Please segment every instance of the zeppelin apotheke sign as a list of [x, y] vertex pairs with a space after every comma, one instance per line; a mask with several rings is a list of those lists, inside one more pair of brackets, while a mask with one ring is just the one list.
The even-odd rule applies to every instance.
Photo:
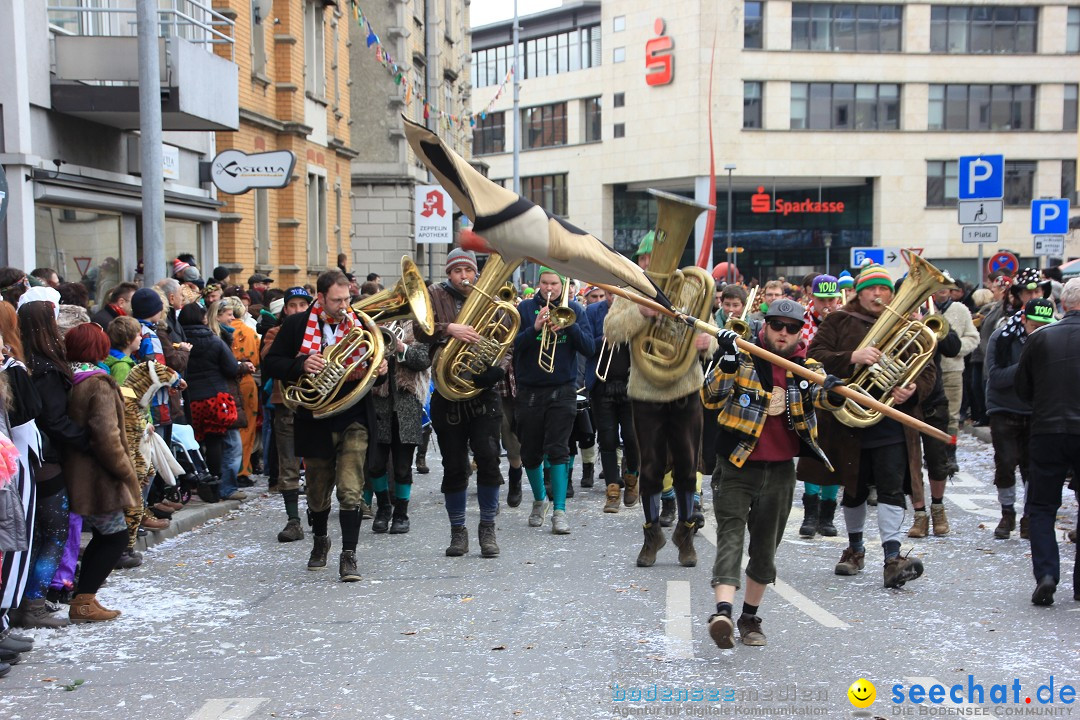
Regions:
[[228, 194], [242, 194], [253, 188], [283, 188], [289, 184], [296, 161], [294, 153], [284, 150], [249, 155], [237, 150], [226, 150], [217, 155], [211, 164], [211, 180], [218, 189]]

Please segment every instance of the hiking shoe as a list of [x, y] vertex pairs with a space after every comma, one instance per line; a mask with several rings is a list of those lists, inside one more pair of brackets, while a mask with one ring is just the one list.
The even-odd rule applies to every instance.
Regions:
[[376, 511], [372, 524], [372, 532], [378, 534], [383, 534], [388, 532], [390, 522], [392, 518], [392, 508], [388, 505], [379, 504]]
[[834, 524], [834, 517], [837, 504], [835, 501], [830, 501], [822, 500], [819, 507], [819, 514], [817, 528], [817, 532], [824, 537], [836, 537], [838, 532]]
[[911, 538], [927, 538], [929, 531], [929, 517], [925, 510], [917, 510], [914, 514], [913, 524], [906, 535]]
[[1031, 598], [1031, 602], [1035, 605], [1042, 606], [1049, 606], [1053, 604], [1054, 600], [1054, 595], [1057, 584], [1049, 574], [1040, 579], [1034, 592]]
[[743, 614], [738, 619], [737, 624], [742, 644], [749, 646], [766, 646], [766, 638], [761, 629], [762, 622], [760, 616]]
[[563, 510], [556, 510], [552, 515], [551, 522], [552, 534], [561, 535], [565, 535], [570, 534], [570, 530], [565, 511]]
[[883, 574], [885, 588], [900, 588], [909, 580], [916, 579], [922, 575], [924, 570], [922, 562], [918, 558], [902, 557], [898, 555], [885, 560]]
[[289, 518], [286, 525], [283, 530], [278, 533], [277, 540], [281, 543], [298, 541], [304, 539], [304, 533], [299, 518]]
[[478, 529], [478, 540], [480, 547], [482, 558], [493, 558], [499, 555], [500, 549], [496, 542], [495, 529], [494, 523], [480, 523]]
[[126, 549], [118, 559], [114, 567], [116, 569], [130, 569], [140, 566], [143, 562], [143, 557], [141, 553], [132, 549]]
[[529, 527], [541, 527], [551, 508], [551, 502], [546, 499], [533, 502], [532, 510], [528, 520]]
[[618, 513], [620, 508], [620, 497], [622, 493], [622, 488], [618, 485], [613, 483], [607, 485], [606, 494], [606, 500], [603, 509], [603, 513]]
[[657, 523], [643, 525], [644, 537], [644, 542], [636, 561], [637, 567], [650, 567], [654, 565], [657, 553], [667, 542], [662, 530]]
[[355, 553], [355, 551], [341, 551], [339, 559], [339, 574], [341, 582], [356, 582], [362, 579], [358, 571]]
[[404, 534], [409, 532], [410, 528], [410, 521], [408, 515], [409, 500], [398, 499], [394, 504], [391, 525], [389, 529], [389, 534]]
[[1019, 535], [1021, 539], [1029, 539], [1029, 531], [1030, 523], [1028, 515], [1022, 515], [1019, 526]]
[[637, 473], [627, 473], [623, 474], [624, 486], [624, 495], [623, 502], [626, 507], [632, 507], [638, 502], [639, 496], [639, 486], [638, 488], [639, 477]]
[[679, 551], [679, 561], [681, 566], [688, 567], [694, 567], [697, 563], [697, 555], [694, 547], [693, 540], [696, 533], [696, 529], [693, 523], [679, 522], [672, 536], [672, 540]]
[[239, 501], [245, 501], [248, 497], [247, 493], [240, 490], [236, 490], [231, 494], [223, 498], [224, 500]]
[[1015, 530], [1016, 524], [1016, 515], [1015, 511], [1008, 511], [1002, 510], [1002, 517], [994, 531], [994, 537], [997, 539], [1009, 539], [1011, 535], [1011, 531]]
[[69, 619], [59, 613], [59, 606], [49, 603], [44, 597], [28, 601], [24, 599], [18, 609], [16, 617], [12, 618], [12, 623], [24, 628], [59, 628], [69, 626]]
[[936, 536], [943, 536], [948, 534], [950, 530], [950, 526], [947, 518], [943, 504], [931, 504], [930, 509], [930, 514], [933, 526], [933, 534]]
[[152, 531], [160, 531], [168, 528], [171, 524], [169, 520], [165, 519], [159, 519], [148, 513], [143, 516], [140, 525], [141, 528]]
[[314, 539], [313, 546], [307, 565], [307, 569], [311, 571], [322, 570], [326, 568], [328, 553], [331, 547], [331, 542], [328, 536], [313, 536]]
[[852, 576], [856, 575], [864, 569], [865, 563], [865, 551], [856, 552], [850, 546], [844, 549], [840, 560], [835, 567], [834, 571], [836, 575], [847, 576]]
[[582, 468], [582, 477], [580, 481], [580, 487], [584, 489], [591, 489], [594, 485], [594, 463], [584, 462]]
[[416, 462], [416, 469], [417, 473], [422, 474], [428, 474], [430, 470], [426, 462], [426, 458], [418, 458]]
[[733, 634], [734, 628], [732, 620], [729, 616], [721, 614], [714, 614], [709, 617], [708, 626], [709, 634], [719, 648], [724, 649], [731, 649], [734, 647]]
[[[518, 468], [518, 478], [510, 477], [508, 484], [508, 489], [506, 499], [508, 507], [515, 508], [519, 506], [522, 500], [522, 481], [520, 475], [520, 468]], [[512, 474], [515, 468], [511, 468]]]
[[445, 551], [446, 556], [453, 557], [457, 557], [465, 555], [469, 551], [469, 546], [467, 530], [464, 526], [451, 526], [451, 542]]
[[659, 523], [661, 527], [669, 527], [673, 525], [676, 517], [676, 502], [674, 497], [668, 498], [661, 497], [661, 501], [662, 505], [659, 517]]
[[15, 653], [26, 653], [33, 651], [33, 640], [28, 638], [21, 639], [9, 633], [4, 633], [0, 635], [0, 651]]
[[820, 503], [820, 497], [816, 495], [803, 494], [802, 499], [804, 514], [802, 523], [799, 529], [799, 537], [805, 539], [811, 539], [816, 535], [817, 531]]

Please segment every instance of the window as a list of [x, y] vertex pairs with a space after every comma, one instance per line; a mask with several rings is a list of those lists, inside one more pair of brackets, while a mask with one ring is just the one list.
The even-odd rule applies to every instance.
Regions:
[[625, 103], [625, 92], [618, 92], [613, 94], [613, 107], [624, 107]]
[[1078, 128], [1078, 84], [1064, 85], [1063, 131], [1076, 131]]
[[960, 7], [955, 6], [931, 6], [931, 51], [961, 54], [1001, 54], [1034, 53], [1036, 49], [1038, 10], [1033, 7], [999, 6]]
[[321, 0], [307, 0], [304, 7], [304, 51], [305, 73], [305, 91], [309, 94], [320, 98], [324, 96], [325, 90], [325, 57], [323, 20], [324, 22], [324, 7]]
[[254, 195], [255, 208], [254, 221], [254, 231], [256, 247], [256, 264], [263, 265], [270, 265], [269, 213], [268, 190], [264, 188], [256, 188]]
[[265, 75], [266, 58], [265, 43], [266, 27], [262, 13], [262, 9], [258, 0], [252, 0], [251, 9], [251, 37], [252, 75]]
[[1080, 8], [1068, 8], [1067, 18], [1066, 37], [1066, 52], [1072, 54], [1080, 53]]
[[521, 177], [522, 194], [531, 201], [544, 208], [549, 214], [562, 217], [567, 215], [568, 196], [567, 183], [567, 174]]
[[1034, 180], [1036, 169], [1036, 161], [1005, 161], [1004, 166], [1004, 205], [1013, 207], [1030, 205], [1033, 198]]
[[902, 8], [898, 5], [802, 3], [792, 3], [792, 50], [801, 50], [872, 53], [899, 52], [901, 48]]
[[625, 138], [625, 123], [615, 123], [613, 126], [613, 138]]
[[601, 117], [601, 97], [595, 97], [583, 100], [584, 110], [584, 122], [585, 124], [583, 136], [585, 142], [599, 142], [602, 138], [601, 132], [602, 128]]
[[824, 130], [899, 130], [900, 106], [900, 89], [898, 84], [804, 83], [791, 83], [791, 115], [790, 128], [795, 129]]
[[309, 172], [307, 176], [308, 180], [307, 193], [307, 242], [308, 266], [312, 268], [321, 268], [326, 264], [328, 256], [327, 235], [327, 180], [325, 176], [317, 173]]
[[927, 189], [926, 206], [931, 207], [939, 207], [955, 205], [958, 199], [958, 161], [927, 161]]
[[1060, 197], [1069, 199], [1072, 205], [1078, 204], [1076, 195], [1077, 187], [1077, 160], [1073, 159], [1062, 160], [1062, 167]]
[[612, 25], [613, 32], [621, 32], [625, 30], [625, 15], [621, 15], [613, 17], [613, 27]]
[[528, 108], [523, 111], [523, 125], [524, 131], [523, 146], [527, 149], [564, 145], [567, 143], [567, 127], [566, 102], [550, 105]]
[[613, 49], [613, 63], [621, 63], [625, 61], [625, 47], [617, 47]]
[[743, 128], [762, 128], [762, 82], [744, 82], [744, 105]]
[[1035, 85], [929, 85], [928, 130], [1003, 131], [1034, 130]]
[[[520, 79], [536, 78], [599, 66], [601, 62], [601, 36], [599, 24], [550, 35], [520, 41]], [[514, 60], [513, 44], [507, 44], [480, 50], [474, 50], [471, 74], [473, 87], [481, 87], [501, 84]]]
[[479, 155], [505, 152], [505, 112], [492, 112], [478, 118], [473, 129], [473, 155]]
[[763, 3], [759, 0], [747, 0], [744, 3], [744, 49], [763, 49], [763, 19], [762, 15]]

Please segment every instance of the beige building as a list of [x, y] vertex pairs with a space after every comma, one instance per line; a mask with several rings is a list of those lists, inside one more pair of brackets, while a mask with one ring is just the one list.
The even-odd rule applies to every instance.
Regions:
[[[835, 273], [847, 266], [853, 246], [922, 247], [924, 256], [969, 282], [978, 278], [978, 245], [963, 244], [957, 214], [957, 158], [970, 154], [1004, 155], [1004, 215], [998, 244], [982, 246], [986, 258], [1007, 247], [1033, 265], [1029, 207], [1032, 198], [1071, 197], [1076, 215], [1077, 83], [1080, 78], [1080, 9], [1060, 2], [979, 4], [791, 2], [787, 0], [657, 3], [625, 0], [618, 2], [577, 2], [521, 19], [521, 181], [523, 194], [628, 252], [655, 221], [655, 205], [643, 191], [653, 187], [716, 203], [713, 262], [726, 259], [729, 178], [731, 183], [733, 246], [744, 248], [738, 263], [750, 276], [796, 275], [828, 266]], [[489, 107], [512, 57], [510, 20], [473, 29], [473, 111]], [[512, 182], [513, 93], [504, 92], [474, 132], [473, 154], [490, 165], [491, 178]], [[716, 176], [716, 195], [709, 197], [709, 95]], [[703, 219], [683, 260], [690, 265], [702, 246]], [[1080, 256], [1080, 233], [1072, 232], [1066, 248], [1067, 257]], [[715, 36], [715, 73], [709, 82]]]

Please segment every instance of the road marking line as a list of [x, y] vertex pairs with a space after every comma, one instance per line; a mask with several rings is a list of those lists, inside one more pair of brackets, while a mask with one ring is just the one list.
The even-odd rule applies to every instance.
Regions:
[[691, 590], [689, 581], [667, 581], [665, 626], [666, 644], [666, 654], [669, 659], [694, 659], [691, 617]]
[[972, 498], [994, 498], [996, 501], [996, 496], [982, 495], [981, 496], [948, 494], [946, 496], [951, 502], [962, 510], [969, 513], [995, 519], [1000, 518], [1000, 510], [991, 510], [980, 507]]
[[[910, 691], [910, 685], [919, 684], [928, 691], [934, 685], [940, 685], [948, 691], [951, 686], [938, 680], [933, 677], [902, 677], [908, 684], [907, 690]], [[971, 707], [974, 705], [968, 703], [958, 704], [952, 701], [947, 692], [946, 695], [946, 700], [940, 703], [933, 703], [934, 706], [941, 706], [955, 708], [959, 708], [964, 706]]]
[[986, 487], [986, 483], [980, 481], [970, 474], [962, 471], [954, 474], [949, 484], [949, 488], [962, 488], [966, 487], [979, 488]]
[[[776, 583], [769, 588], [784, 599], [824, 627], [846, 629], [849, 625], [832, 614], [785, 582], [777, 578]], [[708, 521], [699, 533], [710, 543], [715, 547], [716, 545], [715, 531], [709, 533], [710, 525]], [[749, 557], [744, 552], [742, 563], [743, 569], [749, 561]]]
[[216, 699], [208, 699], [199, 710], [190, 716], [187, 720], [244, 720], [252, 715], [263, 703], [267, 702], [268, 698], [220, 698]]

